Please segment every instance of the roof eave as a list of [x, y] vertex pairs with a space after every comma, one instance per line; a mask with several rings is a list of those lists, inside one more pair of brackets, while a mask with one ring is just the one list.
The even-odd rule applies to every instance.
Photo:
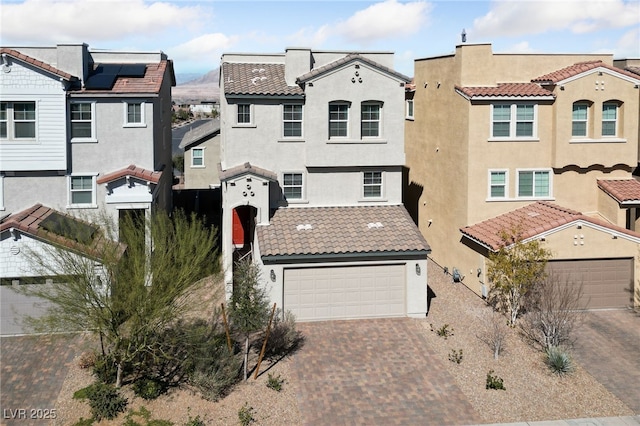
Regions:
[[336, 253], [289, 254], [277, 255], [265, 255], [261, 256], [263, 263], [268, 264], [305, 263], [318, 263], [333, 260], [343, 262], [351, 260], [360, 261], [368, 259], [383, 260], [412, 260], [425, 259], [431, 252], [430, 248], [421, 250], [399, 251], [373, 252]]

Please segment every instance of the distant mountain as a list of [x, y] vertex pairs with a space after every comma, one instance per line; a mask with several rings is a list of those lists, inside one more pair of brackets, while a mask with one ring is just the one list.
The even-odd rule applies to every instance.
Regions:
[[195, 103], [205, 101], [219, 101], [219, 67], [205, 74], [193, 76], [191, 80], [183, 82], [172, 88], [172, 100], [178, 103]]
[[179, 85], [192, 81], [201, 77], [202, 77], [202, 73], [180, 73], [182, 74], [177, 74], [175, 75], [176, 79], [176, 83]]

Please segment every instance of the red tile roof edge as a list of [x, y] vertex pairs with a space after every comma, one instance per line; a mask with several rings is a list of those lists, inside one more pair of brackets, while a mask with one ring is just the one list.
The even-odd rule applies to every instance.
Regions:
[[163, 172], [161, 171], [150, 171], [139, 167], [133, 164], [132, 164], [124, 168], [107, 174], [97, 179], [97, 183], [100, 184], [111, 182], [120, 178], [128, 176], [135, 177], [156, 184], [159, 182]]
[[20, 52], [16, 50], [8, 48], [0, 48], [0, 55], [7, 55], [13, 58], [24, 62], [34, 66], [42, 70], [53, 74], [70, 81], [78, 78], [70, 74], [60, 70], [44, 62], [31, 57]]
[[555, 84], [562, 81], [580, 74], [594, 70], [599, 68], [603, 68], [626, 76], [639, 81], [639, 76], [630, 71], [609, 65], [599, 60], [596, 61], [591, 61], [579, 62], [541, 76], [532, 79], [532, 82], [537, 82], [542, 84], [547, 83], [551, 83]]
[[[597, 180], [598, 187], [613, 198], [619, 203], [637, 202], [640, 203], [640, 181], [632, 178], [627, 179], [608, 179], [610, 180], [600, 179]], [[622, 184], [626, 188], [619, 188]], [[630, 193], [624, 191], [631, 189]]]
[[473, 99], [492, 97], [547, 97], [554, 98], [555, 94], [535, 83], [527, 82], [521, 83], [499, 83], [495, 86], [460, 86], [456, 85], [455, 89], [467, 97]]
[[377, 68], [402, 80], [406, 83], [410, 83], [412, 79], [409, 77], [368, 58], [358, 53], [351, 53], [334, 61], [319, 67], [301, 75], [296, 79], [298, 82], [303, 83], [311, 79], [324, 73], [340, 67], [351, 62], [358, 60], [376, 68]]

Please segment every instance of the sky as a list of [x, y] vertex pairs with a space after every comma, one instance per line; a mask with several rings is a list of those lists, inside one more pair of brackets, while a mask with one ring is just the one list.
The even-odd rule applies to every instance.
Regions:
[[640, 58], [640, 0], [589, 0], [431, 1], [299, 0], [293, 1], [203, 0], [197, 1], [175, 0], [156, 1], [132, 0], [0, 0], [0, 45], [4, 47], [51, 46], [60, 43], [87, 43], [92, 50], [164, 51], [173, 61], [176, 74], [203, 74], [218, 67], [221, 55], [228, 52], [283, 53], [287, 47], [305, 47], [320, 50], [395, 52], [395, 70], [412, 77], [414, 60], [453, 53], [464, 29], [467, 43], [491, 43], [494, 53], [611, 53], [616, 58]]

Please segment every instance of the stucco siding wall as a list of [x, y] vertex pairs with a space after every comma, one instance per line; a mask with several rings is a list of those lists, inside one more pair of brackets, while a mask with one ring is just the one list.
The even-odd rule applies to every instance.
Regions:
[[5, 211], [9, 213], [15, 213], [21, 211], [38, 203], [43, 204], [61, 211], [65, 211], [68, 201], [68, 186], [67, 177], [49, 174], [40, 174], [33, 176], [5, 176], [3, 180], [4, 184], [4, 199]]
[[[213, 138], [205, 141], [197, 145], [192, 146], [185, 150], [184, 165], [185, 189], [209, 189], [210, 185], [220, 184], [218, 177], [218, 163], [220, 163], [220, 154], [219, 143], [220, 135], [217, 135]], [[204, 162], [203, 166], [192, 166], [192, 160], [193, 148], [203, 148]]]

